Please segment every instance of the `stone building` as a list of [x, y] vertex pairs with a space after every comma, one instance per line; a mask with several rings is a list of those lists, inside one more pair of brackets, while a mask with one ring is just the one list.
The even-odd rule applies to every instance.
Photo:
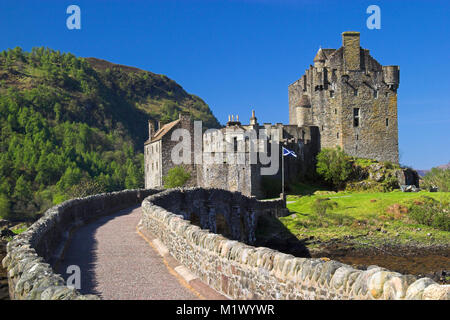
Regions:
[[[285, 177], [287, 182], [297, 180], [309, 170], [314, 170], [314, 160], [318, 150], [316, 129], [311, 127], [300, 127], [296, 125], [271, 124], [269, 123], [259, 124], [253, 110], [249, 125], [241, 124], [237, 115], [235, 119], [230, 116], [226, 126], [220, 130], [210, 133], [206, 132], [203, 136], [203, 151], [204, 159], [218, 159], [222, 161], [204, 161], [202, 165], [197, 167], [197, 182], [199, 186], [215, 188], [222, 188], [232, 191], [238, 191], [247, 196], [255, 196], [259, 198], [266, 196], [262, 187], [265, 179], [268, 183], [272, 180], [281, 180], [281, 145], [297, 153], [297, 158], [285, 157]], [[252, 161], [251, 148], [256, 152]], [[271, 156], [276, 151], [277, 158]], [[256, 139], [258, 143], [251, 143]]]
[[354, 156], [398, 163], [397, 89], [399, 85], [399, 66], [383, 66], [370, 55], [369, 50], [360, 47], [360, 32], [343, 32], [342, 37], [342, 47], [338, 49], [319, 49], [314, 59], [314, 64], [307, 69], [302, 77], [289, 86], [289, 124], [303, 126], [316, 126], [320, 133], [320, 148], [340, 146], [347, 154]]
[[[173, 148], [178, 142], [171, 139], [172, 132], [176, 129], [185, 129], [190, 133], [192, 141], [194, 137], [193, 131], [193, 124], [189, 116], [180, 113], [179, 119], [163, 125], [161, 122], [158, 122], [158, 129], [155, 133], [155, 129], [153, 121], [149, 121], [148, 125], [149, 129], [149, 138], [144, 144], [144, 160], [145, 182], [145, 186], [147, 189], [152, 188], [158, 188], [164, 186], [163, 177], [167, 175], [168, 171], [177, 165], [173, 163], [171, 154]], [[196, 168], [193, 160], [194, 155], [191, 152], [191, 164], [182, 164], [191, 174], [191, 178], [187, 185], [192, 186], [196, 186]]]
[[[155, 188], [164, 186], [163, 179], [171, 168], [175, 167], [172, 157], [172, 153], [175, 146], [180, 144], [182, 140], [172, 139], [172, 134], [175, 129], [185, 129], [190, 133], [189, 156], [190, 162], [181, 164], [191, 174], [191, 178], [186, 185], [213, 188], [218, 188], [240, 192], [245, 195], [261, 198], [266, 196], [262, 187], [264, 178], [281, 180], [281, 149], [282, 145], [294, 151], [298, 156], [285, 158], [285, 174], [286, 182], [297, 180], [314, 168], [315, 157], [318, 151], [318, 136], [317, 129], [313, 127], [300, 127], [296, 125], [284, 125], [280, 123], [273, 125], [269, 123], [259, 125], [253, 110], [249, 125], [242, 125], [237, 115], [236, 120], [230, 116], [229, 120], [224, 128], [204, 132], [201, 136], [200, 157], [196, 156], [194, 140], [195, 132], [193, 123], [189, 116], [180, 114], [180, 119], [164, 125], [160, 125], [155, 133], [153, 121], [149, 121], [149, 139], [144, 146], [145, 188]], [[269, 169], [274, 165], [274, 171], [270, 174], [264, 174], [264, 168]], [[250, 158], [256, 155], [255, 159]]]

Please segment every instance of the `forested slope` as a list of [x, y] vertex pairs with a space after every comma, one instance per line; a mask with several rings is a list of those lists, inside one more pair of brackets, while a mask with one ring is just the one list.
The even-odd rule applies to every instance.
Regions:
[[44, 48], [35, 48], [29, 53], [16, 49], [0, 52], [0, 218], [21, 219], [32, 217], [54, 204], [69, 198], [95, 193], [130, 188], [143, 187], [143, 143], [148, 135], [147, 124], [148, 119], [170, 121], [178, 117], [180, 111], [188, 112], [196, 119], [203, 120], [205, 127], [216, 127], [220, 126], [207, 105], [198, 97], [188, 94], [175, 82], [165, 76], [92, 58], [82, 59], [73, 55]]

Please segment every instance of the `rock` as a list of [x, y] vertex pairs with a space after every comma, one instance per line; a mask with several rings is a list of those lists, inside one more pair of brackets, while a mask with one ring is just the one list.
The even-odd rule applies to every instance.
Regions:
[[402, 275], [398, 276], [394, 276], [385, 282], [383, 288], [383, 299], [390, 300], [398, 300], [403, 299], [406, 295], [407, 290], [410, 284], [417, 280], [415, 276], [409, 275]]
[[407, 290], [405, 299], [412, 300], [418, 300], [422, 299], [422, 298], [425, 288], [431, 285], [436, 284], [432, 279], [428, 278], [422, 278], [420, 279], [419, 279], [409, 286], [408, 290]]
[[0, 237], [3, 238], [14, 237], [16, 234], [9, 229], [7, 228], [0, 230]]
[[351, 273], [357, 272], [358, 271], [348, 266], [344, 265], [336, 270], [334, 274], [330, 283], [330, 287], [337, 289], [338, 289], [344, 286], [348, 278]]
[[423, 292], [422, 299], [427, 300], [450, 300], [450, 285], [444, 285], [432, 284], [425, 288]]
[[419, 192], [420, 190], [420, 188], [418, 188], [414, 185], [401, 185], [400, 188], [402, 192]]
[[370, 294], [374, 299], [378, 299], [382, 297], [383, 295], [383, 290], [385, 282], [395, 276], [402, 276], [398, 273], [387, 271], [379, 271], [374, 274], [369, 278], [368, 283], [368, 291]]

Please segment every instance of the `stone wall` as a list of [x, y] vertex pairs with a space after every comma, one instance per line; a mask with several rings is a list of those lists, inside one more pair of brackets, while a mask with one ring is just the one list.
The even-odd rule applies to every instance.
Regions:
[[[450, 286], [438, 284], [428, 278], [417, 279], [413, 276], [396, 273], [377, 266], [372, 266], [364, 271], [355, 269], [348, 265], [326, 259], [299, 258], [270, 249], [261, 247], [257, 248], [225, 237], [201, 228], [184, 219], [186, 215], [174, 202], [183, 199], [184, 206], [192, 204], [189, 197], [190, 191], [174, 190], [147, 197], [142, 204], [143, 211], [139, 227], [150, 232], [162, 241], [174, 258], [187, 267], [203, 281], [215, 289], [233, 299], [445, 299], [450, 300]], [[211, 194], [208, 190], [204, 190], [205, 195]], [[206, 210], [199, 207], [195, 207], [195, 210]], [[202, 191], [195, 189], [192, 194]], [[241, 195], [244, 207], [246, 202]]]
[[95, 218], [141, 203], [144, 198], [160, 190], [142, 190], [131, 190], [95, 195], [84, 198], [68, 200], [47, 210], [43, 216], [26, 231], [16, 237], [7, 244], [7, 255], [3, 260], [3, 267], [7, 269], [10, 295], [11, 299], [53, 300], [66, 299], [99, 299], [92, 295], [82, 295], [75, 289], [66, 287], [62, 276], [54, 272], [52, 268], [61, 256], [72, 231], [76, 228]]
[[171, 212], [175, 212], [187, 220], [203, 229], [207, 229], [214, 233], [218, 233], [223, 235], [230, 239], [240, 241], [251, 244], [255, 242], [255, 235], [258, 219], [262, 215], [268, 215], [277, 217], [286, 215], [288, 211], [285, 207], [285, 202], [281, 199], [259, 201], [254, 197], [247, 197], [238, 192], [231, 192], [226, 190], [213, 188], [186, 188], [182, 189], [173, 189], [165, 191], [153, 196], [153, 203]]

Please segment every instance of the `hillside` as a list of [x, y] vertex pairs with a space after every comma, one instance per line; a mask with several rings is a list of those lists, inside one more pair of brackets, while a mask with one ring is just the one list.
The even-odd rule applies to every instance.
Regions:
[[118, 65], [94, 58], [78, 58], [73, 55], [44, 48], [35, 48], [29, 53], [16, 48], [0, 53], [0, 208], [0, 218], [17, 219], [21, 220], [68, 198], [94, 193], [143, 186], [143, 143], [148, 136], [147, 121], [151, 119], [165, 122], [176, 119], [180, 111], [190, 113], [194, 119], [203, 120], [205, 128], [221, 126], [207, 105], [199, 98], [189, 94], [174, 81], [164, 76], [130, 67]]
[[[431, 171], [431, 169], [426, 169], [428, 170], [416, 170], [421, 177], [424, 177], [427, 173]], [[450, 161], [449, 163], [437, 166], [434, 168], [445, 169], [450, 169]]]

